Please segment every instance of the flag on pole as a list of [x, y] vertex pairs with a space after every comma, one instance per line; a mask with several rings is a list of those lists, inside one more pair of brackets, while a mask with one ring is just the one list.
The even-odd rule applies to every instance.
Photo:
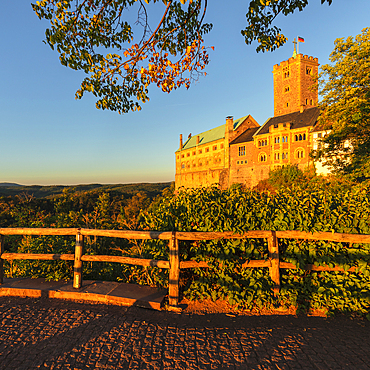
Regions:
[[298, 36], [298, 42], [304, 43], [304, 41], [305, 43], [304, 38]]

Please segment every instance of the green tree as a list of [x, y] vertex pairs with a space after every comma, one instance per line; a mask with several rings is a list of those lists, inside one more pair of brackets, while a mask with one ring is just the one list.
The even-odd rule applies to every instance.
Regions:
[[370, 178], [370, 52], [370, 28], [365, 28], [357, 37], [340, 38], [335, 41], [335, 47], [330, 56], [331, 64], [322, 65], [319, 80], [319, 89], [322, 99], [319, 105], [321, 112], [319, 122], [323, 129], [332, 130], [323, 140], [324, 148], [314, 153], [316, 158], [320, 158], [329, 166], [337, 172], [348, 175], [354, 179], [361, 180]]

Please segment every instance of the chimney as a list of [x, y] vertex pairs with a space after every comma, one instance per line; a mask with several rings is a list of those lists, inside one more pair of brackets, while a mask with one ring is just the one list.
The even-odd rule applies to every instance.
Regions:
[[227, 145], [227, 147], [232, 139], [234, 127], [233, 129], [233, 116], [228, 116], [226, 117], [225, 134], [225, 145]]
[[183, 136], [184, 135], [180, 134], [180, 150], [182, 150], [183, 144]]
[[196, 145], [198, 145], [200, 140], [199, 134], [196, 138]]

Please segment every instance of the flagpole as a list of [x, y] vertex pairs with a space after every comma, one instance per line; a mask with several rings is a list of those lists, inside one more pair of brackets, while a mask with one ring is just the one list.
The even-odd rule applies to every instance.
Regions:
[[297, 54], [299, 54], [299, 36], [297, 36]]

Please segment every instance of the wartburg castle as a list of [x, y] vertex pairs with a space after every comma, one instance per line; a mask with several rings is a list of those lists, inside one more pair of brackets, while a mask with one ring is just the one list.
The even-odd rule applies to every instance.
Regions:
[[274, 116], [269, 118], [261, 127], [250, 114], [236, 120], [232, 116], [226, 117], [226, 123], [202, 133], [189, 137], [185, 142], [180, 134], [180, 145], [175, 154], [176, 164], [176, 174], [175, 178], [176, 190], [180, 187], [193, 188], [218, 184], [223, 190], [235, 183], [239, 183], [251, 188], [257, 185], [259, 181], [268, 178], [270, 171], [288, 164], [297, 165], [301, 170], [309, 166], [315, 166], [318, 174], [324, 174], [328, 172], [320, 163], [313, 163], [309, 155], [310, 151], [321, 145], [320, 138], [326, 134], [317, 127], [317, 120], [319, 115], [318, 102], [318, 91], [312, 89], [313, 79], [318, 73], [318, 59], [313, 57], [294, 53], [292, 57], [273, 67], [274, 103]]

